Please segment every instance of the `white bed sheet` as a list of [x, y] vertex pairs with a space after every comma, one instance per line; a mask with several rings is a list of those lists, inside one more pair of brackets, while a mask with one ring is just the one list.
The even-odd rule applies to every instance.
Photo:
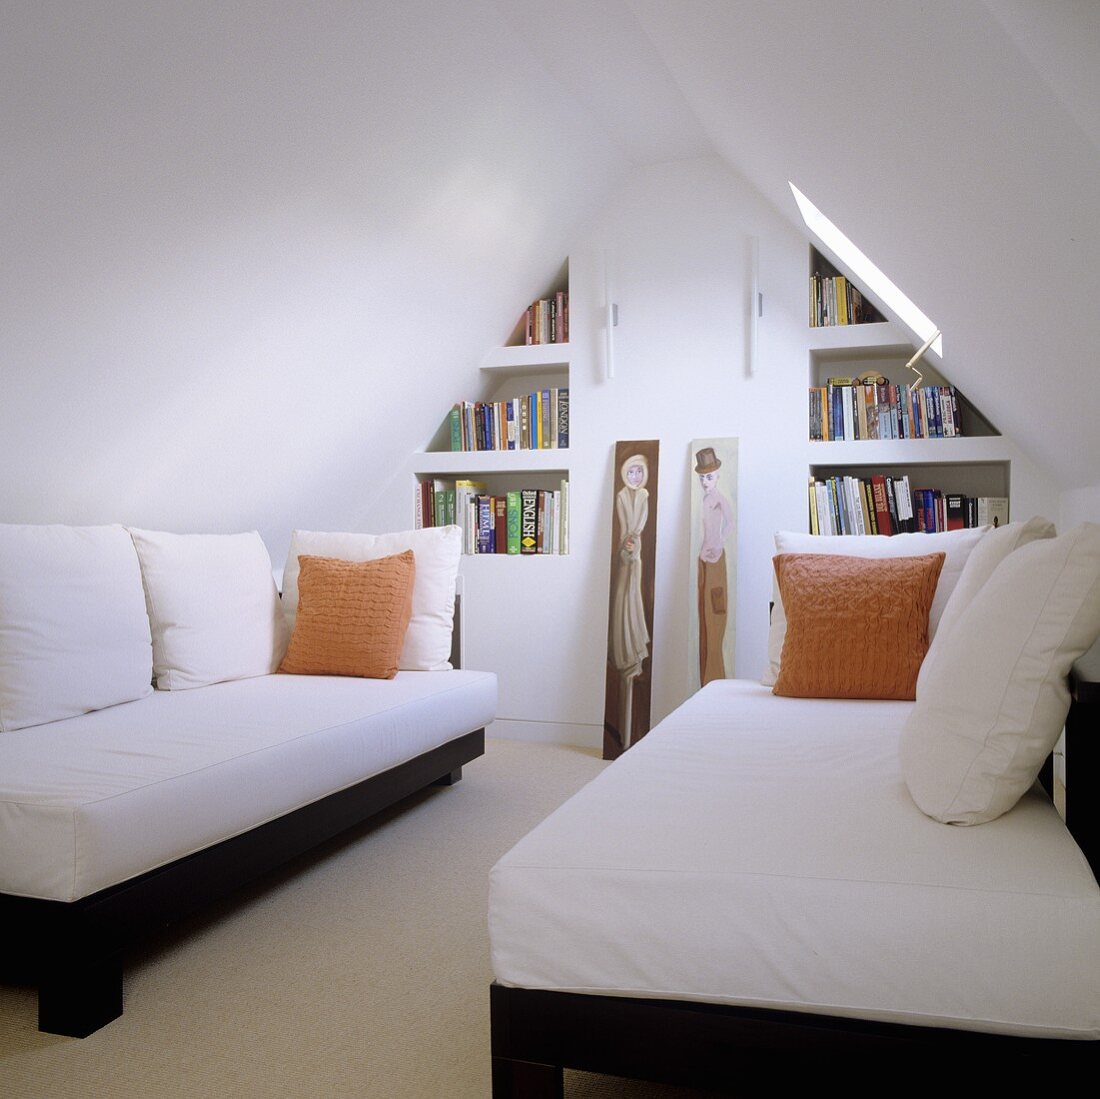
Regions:
[[489, 917], [494, 974], [503, 984], [583, 993], [693, 1000], [1030, 1036], [1091, 1039], [1100, 1038], [1100, 892], [1086, 862], [1048, 800], [1035, 792], [998, 821], [971, 828], [950, 827], [925, 818], [907, 794], [897, 763], [897, 738], [911, 703], [784, 699], [755, 683], [725, 680], [708, 685], [504, 856], [492, 870]]
[[58, 722], [0, 735], [0, 893], [72, 901], [224, 840], [394, 766], [493, 720], [498, 687], [493, 673], [457, 671], [400, 673], [393, 680], [269, 675], [185, 691], [155, 692], [143, 699]]

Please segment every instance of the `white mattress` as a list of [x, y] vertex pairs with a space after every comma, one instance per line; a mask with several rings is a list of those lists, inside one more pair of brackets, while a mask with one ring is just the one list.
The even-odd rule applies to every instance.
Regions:
[[708, 685], [505, 855], [492, 871], [489, 920], [494, 974], [505, 985], [586, 993], [703, 1001], [1029, 1036], [1093, 1039], [1100, 1037], [1100, 889], [1051, 804], [1036, 792], [995, 822], [971, 828], [945, 826], [922, 815], [906, 793], [897, 764], [897, 738], [911, 703], [779, 699], [755, 683], [720, 681]]
[[488, 672], [400, 672], [393, 681], [272, 675], [184, 691], [158, 692], [140, 700], [47, 725], [0, 735], [0, 892], [66, 901], [80, 898], [233, 836], [396, 765], [492, 721], [496, 704], [496, 677]]

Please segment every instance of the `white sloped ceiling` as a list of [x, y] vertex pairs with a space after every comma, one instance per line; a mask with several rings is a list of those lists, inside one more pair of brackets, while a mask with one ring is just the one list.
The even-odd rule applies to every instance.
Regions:
[[476, 366], [488, 344], [499, 342], [564, 257], [562, 231], [600, 203], [632, 159], [531, 51], [496, 1], [292, 4], [242, 0], [165, 5], [129, 0], [84, 4], [52, 0], [12, 0], [0, 11], [0, 145], [0, 375], [0, 521], [122, 522], [186, 530], [261, 529], [278, 558], [293, 525], [357, 525], [393, 472], [476, 380]]
[[1001, 2], [930, 3], [785, 0], [762, 4], [701, 0], [672, 5], [660, 0], [623, 0], [647, 34], [718, 151], [782, 209], [795, 215], [785, 184], [791, 179], [944, 330], [944, 371], [1065, 488], [1100, 483], [1100, 398], [1093, 380], [1100, 341], [1097, 277], [1100, 266], [1100, 101], [1096, 97], [1100, 56], [1100, 4]]

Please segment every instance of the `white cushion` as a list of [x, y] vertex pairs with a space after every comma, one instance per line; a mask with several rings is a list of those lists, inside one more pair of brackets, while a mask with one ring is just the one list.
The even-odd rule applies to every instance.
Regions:
[[1036, 540], [1015, 550], [1000, 563], [943, 640], [901, 737], [900, 752], [903, 776], [917, 805], [928, 815], [945, 823], [974, 824], [992, 820], [1010, 809], [1033, 782], [1063, 728], [1070, 701], [1067, 678], [1072, 662], [1090, 647], [1100, 633], [1100, 525], [1086, 524], [1058, 538]]
[[152, 661], [149, 626], [136, 554], [125, 529], [119, 525], [88, 527], [0, 525], [0, 732], [51, 722], [144, 697], [151, 692]]
[[[934, 639], [941, 616], [969, 555], [985, 534], [993, 528], [989, 526], [936, 533], [905, 533], [892, 536], [851, 535], [833, 536], [813, 535], [799, 532], [779, 531], [774, 536], [776, 553], [815, 553], [873, 558], [885, 558], [926, 555], [943, 551], [945, 557], [929, 616], [929, 640]], [[786, 630], [786, 619], [777, 585], [773, 576], [773, 606], [768, 641], [769, 666], [762, 679], [763, 686], [774, 686], [778, 676]]]
[[919, 671], [917, 682], [917, 695], [921, 692], [923, 683], [935, 658], [937, 643], [941, 643], [1004, 558], [1021, 546], [1039, 539], [1056, 537], [1055, 525], [1045, 518], [1035, 517], [1023, 522], [1015, 522], [989, 531], [971, 552], [940, 617], [936, 638], [932, 642]]
[[152, 631], [154, 673], [159, 689], [176, 690], [273, 673], [279, 667], [289, 638], [272, 572], [270, 556], [257, 531], [230, 535], [178, 534], [133, 529], [129, 530], [138, 553]]
[[0, 737], [0, 892], [70, 902], [239, 834], [490, 723], [495, 715], [497, 683], [492, 673], [455, 671], [440, 675], [401, 673], [388, 681], [341, 677], [275, 675], [250, 678], [193, 691], [155, 692], [135, 704], [54, 723], [48, 727]]
[[399, 660], [400, 670], [449, 670], [454, 608], [455, 585], [462, 546], [461, 528], [452, 525], [376, 535], [355, 533], [294, 531], [283, 576], [283, 605], [290, 627], [294, 624], [298, 600], [299, 554], [322, 556], [360, 562], [413, 550], [416, 568], [412, 600], [412, 614]]

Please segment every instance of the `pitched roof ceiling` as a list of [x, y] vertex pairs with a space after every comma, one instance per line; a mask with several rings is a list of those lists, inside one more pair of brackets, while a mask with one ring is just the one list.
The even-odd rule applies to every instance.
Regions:
[[[1065, 488], [1100, 483], [1100, 401], [1089, 370], [1100, 342], [1095, 280], [1100, 258], [1100, 6], [1085, 0], [1051, 6], [1034, 0], [977, 0], [953, 4], [794, 0], [732, 4], [725, 0], [611, 0], [594, 7], [579, 0], [559, 0], [555, 25], [529, 41], [637, 162], [689, 156], [710, 146], [793, 221], [798, 218], [786, 184], [791, 179], [943, 327], [948, 355], [943, 370]], [[518, 3], [532, 21], [546, 6]]]

